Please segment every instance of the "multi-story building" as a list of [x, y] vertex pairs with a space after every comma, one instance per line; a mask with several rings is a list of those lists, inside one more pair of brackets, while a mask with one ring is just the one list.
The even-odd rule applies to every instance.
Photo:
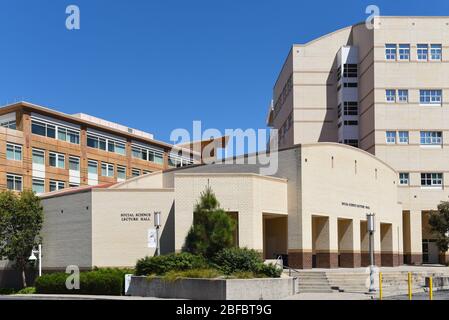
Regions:
[[200, 161], [194, 152], [188, 151], [189, 157], [182, 156], [179, 148], [157, 140], [151, 134], [84, 114], [70, 115], [25, 102], [20, 102], [0, 108], [0, 189], [8, 189], [18, 191], [30, 188], [38, 194], [83, 185], [94, 185], [121, 182], [128, 178], [166, 169], [188, 165]]
[[292, 46], [274, 87], [273, 97], [268, 116], [268, 125], [279, 130], [279, 143], [281, 148], [293, 145], [320, 142], [338, 142], [354, 146], [369, 152], [390, 165], [397, 171], [399, 200], [403, 208], [403, 233], [404, 263], [438, 262], [439, 254], [434, 237], [429, 231], [427, 220], [431, 210], [436, 210], [439, 203], [449, 199], [449, 91], [449, 17], [376, 17], [373, 24], [377, 28], [369, 28], [364, 22], [334, 32], [304, 44]]

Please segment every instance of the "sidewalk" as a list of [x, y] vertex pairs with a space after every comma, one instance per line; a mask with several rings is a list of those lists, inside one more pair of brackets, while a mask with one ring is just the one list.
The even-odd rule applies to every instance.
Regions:
[[[150, 297], [112, 296], [90, 295], [75, 295], [45, 294], [30, 294], [26, 295], [22, 294], [15, 295], [0, 295], [0, 300], [168, 300], [166, 299]], [[169, 299], [172, 300], [177, 300], [175, 299]]]
[[336, 292], [334, 293], [302, 293], [296, 294], [290, 297], [284, 300], [370, 300], [372, 299], [370, 295], [361, 293], [352, 293]]

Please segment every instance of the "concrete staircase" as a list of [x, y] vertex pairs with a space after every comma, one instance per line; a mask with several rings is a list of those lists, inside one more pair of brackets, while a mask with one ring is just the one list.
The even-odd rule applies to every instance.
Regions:
[[[369, 272], [356, 270], [352, 271], [305, 271], [297, 270], [289, 274], [297, 279], [297, 293], [324, 293], [337, 292], [360, 293], [368, 293], [369, 285]], [[391, 271], [387, 272], [383, 272], [383, 296], [405, 294], [408, 292], [408, 272], [402, 271]], [[449, 276], [449, 272], [445, 273], [419, 272], [412, 272], [412, 291], [415, 293], [425, 291], [425, 278], [430, 275], [434, 276], [443, 275]], [[374, 284], [377, 294], [379, 289], [379, 277], [376, 273], [374, 279]]]
[[296, 272], [291, 275], [297, 278], [297, 293], [329, 293], [333, 292], [328, 280], [325, 272]]

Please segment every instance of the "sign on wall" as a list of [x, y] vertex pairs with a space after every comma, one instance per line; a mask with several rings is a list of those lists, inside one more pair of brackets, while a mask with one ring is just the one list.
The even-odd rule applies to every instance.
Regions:
[[149, 222], [151, 218], [151, 213], [121, 213], [120, 217], [122, 222]]
[[148, 229], [148, 238], [147, 243], [148, 241], [148, 248], [156, 248], [157, 246], [157, 241], [156, 236], [157, 238], [156, 229], [154, 228], [150, 228], [152, 229]]

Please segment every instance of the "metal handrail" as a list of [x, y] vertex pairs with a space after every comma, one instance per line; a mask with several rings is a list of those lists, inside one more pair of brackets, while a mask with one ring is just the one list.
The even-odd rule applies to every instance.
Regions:
[[281, 261], [281, 264], [284, 270], [285, 268], [289, 270], [289, 275], [290, 277], [292, 275], [292, 271], [297, 273], [301, 272], [299, 270], [292, 268], [288, 266], [283, 263], [283, 260], [281, 255], [279, 255], [277, 259], [276, 258], [277, 262]]

